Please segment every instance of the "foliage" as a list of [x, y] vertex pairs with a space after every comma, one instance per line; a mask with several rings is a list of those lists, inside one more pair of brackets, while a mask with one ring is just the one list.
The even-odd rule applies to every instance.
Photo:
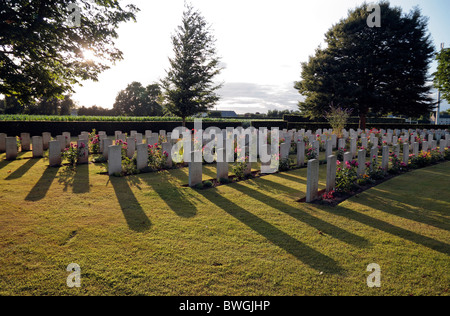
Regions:
[[391, 166], [388, 171], [392, 174], [397, 174], [403, 171], [406, 171], [408, 166], [403, 162], [400, 160], [398, 156], [394, 153], [390, 153], [390, 158]]
[[305, 155], [306, 155], [307, 160], [311, 160], [319, 158], [318, 157], [316, 152], [311, 144], [308, 144], [305, 149], [306, 153]]
[[214, 83], [214, 77], [220, 73], [219, 60], [216, 56], [215, 41], [204, 18], [199, 12], [194, 10], [190, 5], [186, 5], [181, 24], [178, 28], [175, 35], [172, 36], [172, 43], [175, 56], [169, 59], [170, 64], [170, 68], [167, 72], [167, 76], [161, 81], [161, 85], [163, 92], [163, 103], [167, 112], [182, 118], [183, 126], [185, 126], [185, 118], [199, 113], [206, 112], [220, 99], [216, 91], [222, 86]]
[[337, 165], [336, 180], [335, 188], [336, 192], [343, 193], [349, 193], [353, 191], [356, 187], [355, 183], [357, 179], [357, 171], [358, 163], [354, 160], [350, 162], [348, 161], [344, 163], [337, 161]]
[[248, 156], [244, 158], [246, 159], [237, 160], [231, 167], [231, 170], [239, 180], [245, 179], [247, 177], [246, 172], [248, 164]]
[[89, 135], [89, 142], [90, 152], [94, 154], [99, 154], [100, 150], [100, 141], [98, 133], [97, 135], [95, 128]]
[[351, 114], [352, 110], [340, 107], [336, 107], [332, 104], [330, 105], [330, 109], [327, 113], [326, 111], [325, 117], [330, 124], [332, 128], [334, 133], [336, 134], [338, 138], [342, 138], [343, 137], [343, 133], [342, 132], [346, 125], [349, 118]]
[[436, 55], [436, 59], [438, 63], [437, 70], [434, 74], [435, 78], [434, 79], [434, 86], [439, 89], [442, 94], [443, 98], [450, 102], [450, 47], [442, 50]]
[[162, 151], [162, 147], [160, 144], [156, 143], [154, 144], [148, 144], [148, 150], [149, 156], [148, 161], [148, 165], [152, 170], [156, 171], [165, 168], [166, 163], [167, 161], [168, 153], [164, 151]]
[[279, 170], [282, 171], [287, 171], [291, 169], [291, 165], [293, 164], [293, 160], [292, 159], [288, 157], [289, 158], [281, 159], [279, 161]]
[[[62, 158], [68, 161], [71, 166], [76, 165], [79, 160], [82, 156], [86, 154], [86, 151], [82, 150], [80, 150], [76, 144], [71, 143], [69, 148], [65, 148], [65, 149], [62, 153]], [[81, 143], [81, 147], [79, 148], [84, 148], [84, 143]]]
[[[0, 94], [17, 97], [22, 104], [34, 103], [34, 99], [60, 97], [65, 93], [74, 91], [72, 87], [82, 80], [97, 80], [100, 73], [109, 68], [108, 64], [122, 59], [122, 52], [115, 47], [114, 41], [118, 36], [117, 29], [120, 23], [136, 19], [135, 15], [138, 10], [134, 5], [127, 5], [125, 9], [120, 6], [119, 1], [91, 1], [79, 0], [70, 2], [61, 0], [47, 1], [30, 0], [32, 1], [2, 1], [0, 5]], [[79, 25], [71, 25], [68, 21], [72, 16], [74, 7], [68, 4], [75, 4], [79, 9]], [[99, 61], [87, 60], [82, 53], [88, 50], [94, 52]]]
[[127, 86], [126, 89], [119, 92], [116, 98], [113, 106], [113, 110], [116, 115], [127, 116], [160, 116], [163, 114], [161, 105], [159, 103], [159, 99], [161, 92], [160, 88], [158, 84], [152, 84], [145, 87], [139, 82], [133, 82]]
[[433, 57], [434, 51], [431, 39], [427, 32], [427, 20], [421, 14], [418, 8], [404, 15], [400, 7], [391, 7], [388, 2], [380, 3], [383, 27], [367, 27], [368, 12], [366, 3], [349, 12], [348, 17], [335, 24], [325, 35], [326, 48], [317, 48], [315, 55], [310, 57], [308, 62], [302, 63], [301, 81], [295, 83], [295, 88], [307, 99], [299, 104], [300, 111], [311, 117], [322, 117], [323, 113], [331, 102], [338, 102], [353, 110], [354, 114], [360, 117], [361, 128], [365, 128], [366, 115], [380, 116], [384, 114], [402, 114], [415, 117], [429, 113], [434, 107], [430, 92], [431, 87], [427, 85], [428, 67]]

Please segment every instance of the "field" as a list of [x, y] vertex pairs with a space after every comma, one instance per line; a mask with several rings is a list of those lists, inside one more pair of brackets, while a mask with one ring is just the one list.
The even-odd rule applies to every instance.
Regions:
[[[281, 173], [205, 190], [196, 190], [182, 186], [188, 182], [187, 168], [118, 178], [103, 175], [104, 166], [98, 164], [80, 165], [75, 170], [67, 167], [47, 168], [48, 160], [34, 160], [29, 153], [19, 153], [19, 159], [11, 162], [4, 161], [4, 153], [0, 158], [0, 295], [270, 295], [450, 295], [450, 196], [448, 192], [448, 177], [450, 161], [401, 175], [346, 201], [335, 208], [299, 203], [306, 190], [306, 169]], [[65, 269], [71, 262], [81, 266], [81, 288], [68, 288], [65, 282], [69, 274]], [[381, 267], [381, 288], [369, 288], [365, 281], [370, 274], [366, 269], [373, 262]], [[205, 165], [203, 175], [206, 180], [215, 176], [215, 165]], [[325, 186], [325, 166], [321, 165], [320, 189]]]

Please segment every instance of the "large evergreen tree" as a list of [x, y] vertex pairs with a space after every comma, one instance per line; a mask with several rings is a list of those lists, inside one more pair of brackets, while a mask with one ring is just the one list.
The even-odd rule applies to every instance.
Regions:
[[170, 63], [170, 68], [167, 72], [167, 77], [160, 81], [163, 89], [164, 105], [168, 112], [182, 118], [184, 127], [187, 117], [206, 111], [214, 106], [219, 99], [216, 90], [220, 88], [222, 84], [217, 84], [212, 80], [222, 70], [219, 66], [219, 59], [216, 55], [215, 40], [211, 33], [210, 28], [203, 16], [189, 5], [186, 5], [181, 24], [172, 38], [174, 57], [169, 59]]
[[389, 113], [417, 117], [429, 113], [434, 107], [430, 94], [431, 86], [427, 84], [428, 78], [428, 68], [434, 54], [434, 49], [427, 31], [427, 19], [422, 16], [418, 8], [404, 15], [399, 7], [391, 7], [388, 2], [379, 3], [381, 10], [381, 27], [369, 27], [367, 22], [369, 15], [367, 3], [351, 11], [348, 16], [328, 30], [325, 40], [328, 47], [317, 49], [315, 55], [310, 57], [308, 62], [302, 63], [302, 80], [295, 83], [295, 88], [307, 99], [299, 104], [300, 110], [311, 117], [321, 117], [331, 103], [353, 110], [353, 114], [359, 115], [361, 127], [365, 128], [367, 114], [384, 115]]
[[[132, 5], [122, 8], [117, 0], [104, 0], [100, 1], [84, 0], [1, 0], [0, 5], [0, 94], [16, 97], [23, 104], [27, 104], [43, 98], [59, 97], [68, 92], [73, 92], [73, 86], [84, 80], [97, 80], [98, 74], [110, 67], [108, 64], [122, 59], [122, 52], [114, 46], [114, 41], [118, 36], [116, 31], [120, 22], [134, 20], [138, 9]], [[82, 54], [87, 51], [94, 52], [99, 61], [86, 60]]]

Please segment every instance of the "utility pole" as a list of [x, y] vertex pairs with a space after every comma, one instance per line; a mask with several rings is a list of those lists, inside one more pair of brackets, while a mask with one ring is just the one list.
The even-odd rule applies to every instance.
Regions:
[[[436, 120], [435, 125], [437, 125], [439, 124], [440, 114], [441, 95], [440, 89], [438, 87], [438, 102], [437, 107]], [[444, 48], [444, 43], [441, 43], [441, 53]]]

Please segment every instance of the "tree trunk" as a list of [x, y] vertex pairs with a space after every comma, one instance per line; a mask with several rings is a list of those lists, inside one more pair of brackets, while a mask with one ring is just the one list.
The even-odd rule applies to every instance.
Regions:
[[360, 116], [359, 128], [362, 130], [365, 130], [366, 128], [366, 113], [361, 113]]
[[182, 127], [186, 127], [186, 118], [184, 117], [182, 117]]

